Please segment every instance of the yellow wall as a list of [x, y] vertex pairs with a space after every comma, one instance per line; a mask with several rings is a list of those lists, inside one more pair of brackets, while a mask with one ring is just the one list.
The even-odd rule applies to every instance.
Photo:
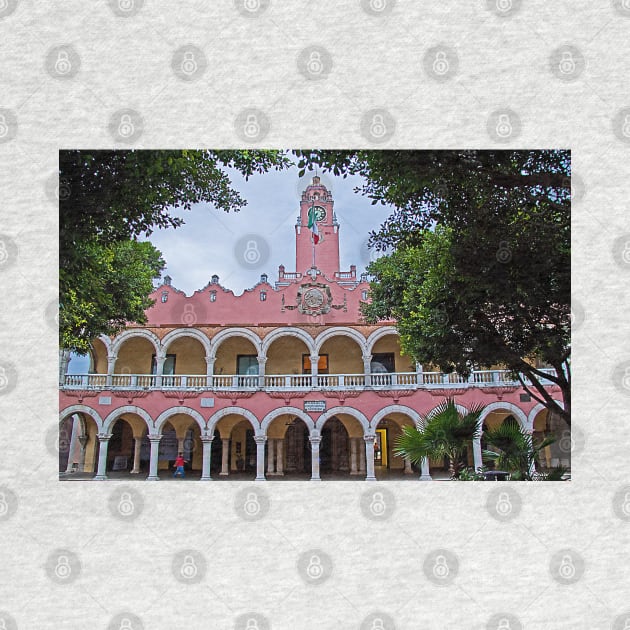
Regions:
[[415, 364], [410, 358], [401, 354], [399, 340], [398, 336], [391, 334], [380, 339], [373, 345], [372, 353], [394, 353], [395, 363], [395, 372], [415, 372]]
[[305, 344], [300, 340], [291, 336], [277, 338], [269, 348], [267, 354], [267, 361], [265, 369], [266, 374], [302, 374], [302, 354], [310, 354]]
[[96, 468], [96, 452], [98, 443], [97, 434], [97, 429], [95, 423], [92, 421], [86, 421], [86, 428], [88, 436], [88, 441], [86, 445], [84, 472], [95, 472]]
[[364, 374], [364, 368], [361, 349], [354, 340], [346, 336], [338, 335], [327, 340], [321, 348], [320, 354], [329, 354], [329, 374]]
[[92, 342], [93, 373], [102, 374], [107, 374], [107, 351], [105, 345], [99, 340], [97, 339]]
[[175, 367], [175, 374], [195, 374], [206, 375], [207, 365], [205, 359], [205, 352], [203, 346], [196, 339], [189, 337], [183, 337], [176, 340], [170, 344], [167, 350], [167, 354], [176, 354]]
[[155, 352], [154, 346], [146, 339], [134, 337], [129, 339], [123, 343], [118, 353], [118, 358], [116, 362], [115, 369], [115, 374], [123, 374], [127, 373], [134, 374], [151, 374], [151, 360], [152, 356]]
[[226, 375], [236, 374], [237, 364], [237, 355], [256, 355], [257, 353], [252, 343], [248, 340], [242, 337], [232, 337], [222, 342], [217, 351], [217, 355], [214, 367], [214, 374], [228, 374]]

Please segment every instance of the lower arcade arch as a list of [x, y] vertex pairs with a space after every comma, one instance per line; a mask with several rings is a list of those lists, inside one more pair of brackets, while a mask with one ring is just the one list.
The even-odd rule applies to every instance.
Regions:
[[[418, 427], [420, 420], [416, 411], [396, 410], [377, 414], [372, 423], [375, 435], [374, 446], [374, 460], [375, 474], [377, 478], [392, 472], [402, 474], [420, 473], [420, 466], [413, 464], [407, 459], [396, 455], [395, 450], [398, 439], [402, 434], [404, 427]], [[429, 462], [435, 467], [440, 467], [443, 463], [433, 461]]]
[[[174, 462], [180, 452], [183, 456], [185, 462], [184, 469], [184, 475], [197, 479], [201, 477], [202, 469], [202, 447], [200, 427], [196, 419], [185, 413], [170, 415], [166, 421], [162, 424], [160, 432], [161, 438], [159, 443], [157, 469], [160, 477], [175, 476]], [[147, 468], [150, 458], [150, 447], [148, 437], [145, 441], [146, 447], [146, 462]]]
[[92, 473], [96, 471], [99, 453], [99, 444], [98, 435], [99, 431], [98, 420], [89, 413], [71, 409], [61, 413], [59, 424], [57, 440], [59, 459], [59, 474], [74, 473]]

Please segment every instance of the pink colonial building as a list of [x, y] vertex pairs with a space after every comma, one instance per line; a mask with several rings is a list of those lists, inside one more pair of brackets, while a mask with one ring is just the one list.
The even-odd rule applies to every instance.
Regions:
[[[60, 387], [60, 476], [91, 476], [96, 479], [129, 474], [152, 481], [170, 475], [177, 452], [184, 451], [188, 476], [207, 480], [220, 477], [272, 479], [279, 475], [319, 480], [321, 475], [371, 480], [412, 475], [426, 481], [445, 470], [445, 461], [425, 461], [418, 471], [392, 451], [403, 425], [420, 425], [421, 418], [447, 397], [453, 397], [463, 409], [474, 403], [487, 404], [482, 426], [495, 426], [511, 415], [528, 431], [541, 434], [548, 430], [547, 411], [529, 397], [504, 369], [476, 370], [467, 379], [415, 364], [401, 353], [394, 321], [368, 326], [360, 320], [360, 304], [368, 298], [369, 282], [351, 266], [349, 271], [339, 270], [339, 232], [331, 194], [316, 176], [302, 194], [296, 228], [296, 272], [280, 266], [277, 280], [271, 284], [264, 273], [254, 287], [237, 296], [220, 284], [218, 277], [189, 297], [172, 286], [169, 276], [152, 294], [155, 304], [147, 312], [148, 322], [145, 326], [130, 325], [115, 337], [94, 339], [88, 374], [70, 373], [68, 353], [61, 352]], [[566, 463], [562, 450], [548, 450], [542, 465]], [[469, 452], [470, 465], [480, 466], [483, 436]], [[312, 232], [308, 227], [309, 209], [316, 220], [320, 241], [314, 247]]]

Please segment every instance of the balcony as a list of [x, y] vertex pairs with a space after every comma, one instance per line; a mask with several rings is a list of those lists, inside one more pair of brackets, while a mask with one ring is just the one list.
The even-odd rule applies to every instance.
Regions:
[[[509, 370], [474, 370], [467, 379], [455, 373], [423, 372], [356, 374], [249, 375], [190, 375], [88, 374], [66, 375], [60, 388], [67, 390], [152, 390], [165, 391], [174, 390], [211, 391], [215, 390], [242, 391], [364, 390], [395, 389], [457, 389], [473, 387], [519, 387], [520, 383]], [[555, 374], [554, 369], [543, 369], [546, 374]], [[553, 385], [552, 381], [542, 380], [543, 385]]]

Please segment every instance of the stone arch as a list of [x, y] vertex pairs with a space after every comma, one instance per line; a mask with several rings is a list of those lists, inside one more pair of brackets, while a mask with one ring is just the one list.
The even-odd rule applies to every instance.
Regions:
[[249, 421], [257, 435], [263, 434], [261, 430], [260, 423], [257, 417], [250, 411], [242, 407], [232, 406], [221, 409], [216, 412], [208, 419], [206, 433], [212, 436], [214, 433], [217, 423], [224, 417], [231, 414], [243, 416], [245, 418]]
[[393, 326], [384, 326], [372, 332], [368, 337], [366, 341], [366, 354], [372, 354], [373, 347], [378, 340], [384, 337], [392, 334], [399, 337], [399, 333], [397, 329]]
[[60, 411], [59, 418], [60, 423], [70, 416], [76, 413], [84, 413], [89, 416], [95, 421], [98, 431], [99, 432], [103, 432], [103, 428], [104, 422], [97, 411], [85, 405], [77, 404], [65, 408], [64, 410]]
[[394, 404], [386, 407], [380, 410], [374, 415], [370, 424], [371, 430], [373, 431], [377, 428], [380, 421], [384, 419], [388, 415], [394, 413], [400, 413], [408, 416], [413, 422], [417, 428], [421, 428], [423, 424], [422, 416], [416, 411], [406, 406]]
[[111, 338], [103, 334], [102, 334], [97, 337], [97, 339], [103, 343], [107, 351], [108, 356], [111, 356], [113, 343]]
[[[469, 413], [469, 409], [466, 407], [456, 402], [456, 407], [459, 412], [464, 415]], [[440, 404], [438, 404], [425, 414], [424, 413], [424, 418], [427, 419], [431, 418], [437, 410]], [[481, 424], [484, 420], [480, 420]]]
[[352, 328], [339, 326], [341, 327], [334, 327], [328, 328], [317, 336], [314, 342], [314, 351], [319, 352], [323, 344], [332, 337], [337, 336], [346, 336], [354, 340], [359, 346], [361, 350], [361, 353], [364, 357], [367, 353], [367, 345], [365, 337], [360, 333]]
[[103, 433], [109, 433], [111, 428], [116, 420], [126, 413], [132, 413], [142, 418], [146, 424], [148, 433], [150, 433], [153, 426], [154, 422], [150, 415], [143, 409], [137, 406], [132, 405], [128, 405], [113, 410], [105, 419], [103, 422]]
[[295, 337], [301, 339], [305, 344], [310, 354], [313, 354], [314, 350], [314, 345], [313, 338], [305, 331], [299, 328], [291, 327], [280, 327], [282, 328], [277, 328], [263, 339], [261, 349], [262, 356], [266, 356], [270, 346], [273, 342], [279, 338], [287, 336]]
[[199, 427], [202, 435], [206, 427], [206, 422], [201, 414], [197, 411], [189, 407], [183, 406], [179, 406], [177, 407], [172, 407], [162, 412], [155, 421], [155, 429], [156, 433], [161, 433], [163, 426], [172, 416], [180, 414], [189, 416], [196, 422]]
[[494, 411], [503, 410], [514, 416], [523, 430], [528, 430], [528, 420], [526, 414], [519, 407], [512, 403], [499, 401], [487, 405], [481, 415], [479, 421], [480, 426], [483, 426], [483, 423], [488, 415]]
[[365, 415], [360, 411], [351, 407], [345, 406], [338, 406], [330, 409], [321, 415], [320, 415], [315, 424], [315, 429], [318, 435], [320, 434], [323, 427], [327, 420], [334, 416], [341, 414], [346, 414], [356, 419], [361, 425], [364, 431], [364, 435], [372, 433], [369, 421]]
[[210, 356], [211, 352], [211, 344], [209, 338], [200, 330], [193, 328], [178, 328], [166, 334], [161, 342], [165, 354], [167, 353], [169, 345], [176, 340], [184, 337], [193, 338], [199, 341], [205, 350], [206, 356]]
[[[546, 406], [541, 403], [538, 403], [531, 409], [527, 417], [527, 426], [528, 430], [532, 430], [534, 426], [535, 419], [538, 414], [541, 411], [547, 408]], [[564, 402], [554, 399], [554, 402], [564, 409]]]
[[309, 415], [301, 409], [294, 407], [288, 407], [278, 407], [267, 414], [261, 421], [260, 430], [266, 435], [269, 425], [278, 417], [284, 415], [292, 415], [298, 417], [305, 422], [310, 434], [315, 429], [315, 423]]
[[209, 357], [216, 359], [216, 353], [222, 342], [232, 337], [242, 337], [248, 339], [254, 346], [257, 353], [260, 353], [261, 341], [259, 337], [252, 331], [246, 328], [238, 327], [220, 330], [221, 331], [210, 340], [210, 346]]
[[138, 337], [146, 339], [153, 345], [156, 352], [156, 356], [162, 356], [163, 352], [162, 344], [157, 336], [149, 330], [143, 329], [127, 329], [118, 335], [111, 346], [111, 353], [113, 356], [117, 356], [118, 352], [125, 341], [131, 338]]

